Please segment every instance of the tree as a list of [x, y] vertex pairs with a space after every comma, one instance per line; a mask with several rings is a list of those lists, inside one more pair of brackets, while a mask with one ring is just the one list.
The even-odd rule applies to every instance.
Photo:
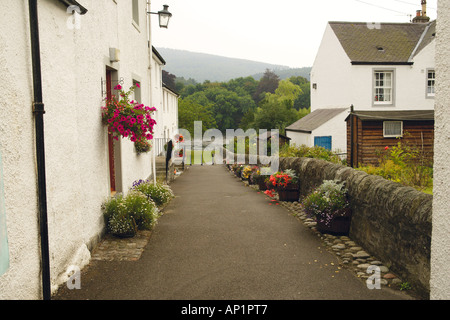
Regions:
[[192, 138], [194, 134], [194, 121], [202, 121], [202, 125], [203, 133], [207, 130], [212, 128], [216, 128], [216, 122], [213, 116], [212, 111], [210, 106], [206, 104], [201, 104], [196, 102], [191, 99], [179, 99], [178, 108], [179, 106], [179, 128], [184, 129], [190, 132]]
[[168, 87], [173, 90], [176, 90], [176, 76], [164, 70], [162, 72], [162, 80], [164, 84]]
[[274, 72], [269, 70], [267, 68], [263, 76], [259, 82], [258, 86], [255, 91], [253, 95], [253, 99], [254, 99], [256, 103], [259, 103], [264, 97], [266, 93], [274, 93], [278, 86], [280, 80], [278, 76]]
[[295, 77], [293, 77], [289, 78], [289, 81], [297, 85], [301, 88], [302, 92], [294, 102], [294, 108], [297, 110], [305, 109], [309, 109], [311, 104], [310, 101], [310, 93], [311, 89], [310, 87], [310, 83], [306, 78], [299, 76]]
[[254, 116], [254, 123], [255, 129], [268, 129], [266, 130], [277, 129], [281, 132], [284, 132], [286, 127], [297, 121], [300, 117], [299, 112], [293, 107], [295, 101], [302, 92], [301, 88], [288, 80], [279, 81], [279, 85], [275, 92], [276, 93], [266, 93], [265, 97], [261, 102]]

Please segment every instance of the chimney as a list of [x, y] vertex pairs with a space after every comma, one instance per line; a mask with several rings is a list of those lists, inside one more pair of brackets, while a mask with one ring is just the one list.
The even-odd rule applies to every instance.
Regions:
[[422, 6], [422, 16], [427, 17], [427, 2], [426, 0], [422, 0], [421, 2]]
[[421, 0], [422, 8], [422, 10], [417, 10], [416, 13], [416, 17], [413, 18], [412, 22], [415, 23], [427, 23], [431, 20], [430, 19], [426, 14], [427, 4], [426, 0]]

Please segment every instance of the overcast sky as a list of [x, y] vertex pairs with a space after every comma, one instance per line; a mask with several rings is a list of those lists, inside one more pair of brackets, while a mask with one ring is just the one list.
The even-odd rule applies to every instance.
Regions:
[[[409, 22], [421, 8], [421, 0], [259, 0], [151, 0], [152, 12], [160, 11], [165, 3], [169, 6], [169, 10], [173, 15], [168, 29], [159, 29], [156, 16], [152, 15], [153, 45], [158, 48], [171, 48], [264, 62], [292, 67], [308, 67], [312, 65], [328, 21], [381, 22]], [[437, 15], [437, 0], [427, 0], [427, 15], [434, 20]]]

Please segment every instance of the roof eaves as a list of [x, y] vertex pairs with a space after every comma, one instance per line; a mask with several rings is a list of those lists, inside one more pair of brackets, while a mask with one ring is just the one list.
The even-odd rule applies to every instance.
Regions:
[[154, 46], [152, 46], [152, 50], [153, 52], [161, 62], [164, 65], [166, 65], [166, 62], [161, 55]]

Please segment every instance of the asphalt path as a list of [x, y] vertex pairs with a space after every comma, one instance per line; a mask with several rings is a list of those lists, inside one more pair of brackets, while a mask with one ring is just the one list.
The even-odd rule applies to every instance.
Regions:
[[247, 300], [397, 300], [409, 299], [403, 293], [386, 288], [369, 290], [364, 282], [353, 273], [339, 266], [336, 256], [324, 249], [318, 236], [294, 217], [284, 208], [276, 205], [264, 195], [246, 186], [226, 170], [223, 165], [209, 166], [192, 166], [171, 184], [176, 197], [166, 208], [164, 214], [153, 231], [147, 247], [139, 260], [134, 262], [94, 261], [82, 274], [81, 290], [67, 290], [56, 299], [123, 300], [212, 300], [216, 301]]

